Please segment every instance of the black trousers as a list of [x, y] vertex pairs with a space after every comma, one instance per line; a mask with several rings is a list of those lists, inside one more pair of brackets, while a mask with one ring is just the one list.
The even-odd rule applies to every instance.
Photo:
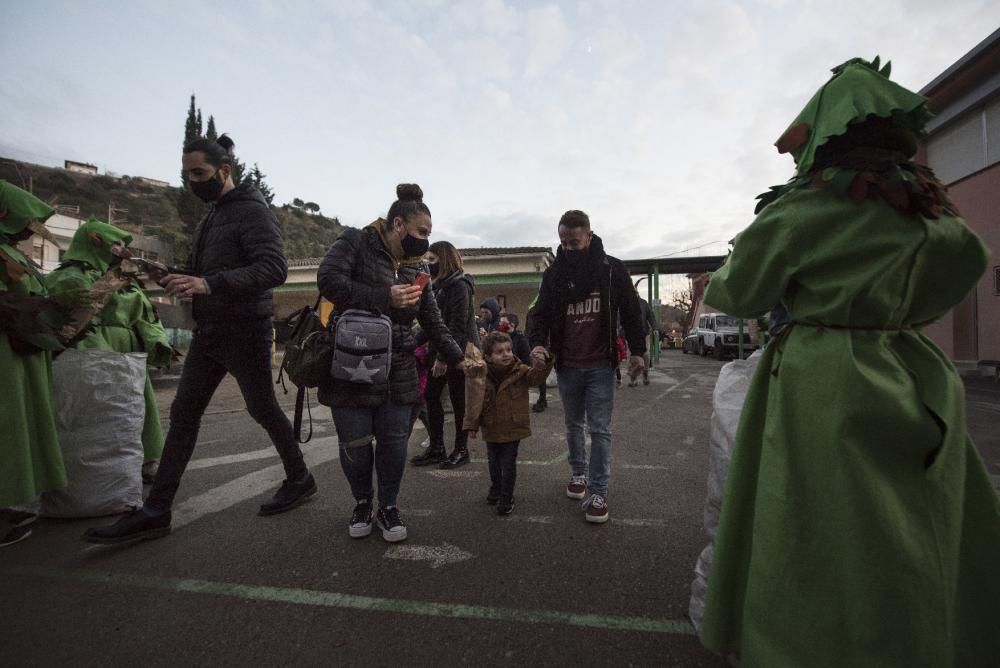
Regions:
[[519, 441], [503, 443], [487, 442], [488, 466], [493, 487], [497, 488], [501, 496], [512, 496], [517, 476], [516, 467], [519, 445]]
[[454, 414], [455, 436], [455, 449], [466, 449], [468, 437], [466, 432], [462, 429], [465, 409], [465, 376], [463, 371], [450, 369], [442, 377], [429, 377], [425, 393], [425, 398], [427, 409], [430, 447], [444, 447], [444, 412], [441, 398], [443, 390], [447, 385]]
[[267, 431], [281, 458], [288, 478], [299, 478], [306, 470], [291, 424], [280, 407], [274, 393], [271, 366], [272, 325], [270, 319], [207, 326], [197, 329], [186, 357], [175, 399], [170, 410], [170, 424], [158, 470], [146, 503], [151, 510], [162, 512], [170, 511], [182, 476], [194, 451], [202, 417], [215, 391], [228, 372], [237, 380], [249, 414]]

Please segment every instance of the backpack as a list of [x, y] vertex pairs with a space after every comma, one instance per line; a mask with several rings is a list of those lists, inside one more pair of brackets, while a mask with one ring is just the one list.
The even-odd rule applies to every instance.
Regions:
[[328, 367], [329, 373], [333, 378], [358, 384], [375, 385], [388, 384], [391, 365], [392, 323], [388, 316], [359, 309], [350, 309], [343, 312], [336, 320], [332, 348], [332, 359]]
[[[288, 319], [288, 323], [292, 328], [292, 332], [286, 344], [284, 357], [279, 371], [277, 384], [281, 384], [287, 394], [287, 389], [284, 385], [284, 375], [288, 376], [289, 380], [298, 387], [295, 409], [293, 428], [298, 443], [305, 443], [312, 439], [311, 405], [308, 396], [308, 388], [317, 388], [328, 375], [333, 354], [332, 337], [330, 331], [322, 322], [318, 312], [321, 296], [312, 307], [306, 306], [292, 314]], [[304, 404], [309, 418], [309, 436], [302, 440], [302, 417]]]

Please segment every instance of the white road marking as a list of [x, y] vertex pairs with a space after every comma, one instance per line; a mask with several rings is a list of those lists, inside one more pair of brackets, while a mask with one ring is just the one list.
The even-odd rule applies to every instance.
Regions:
[[474, 555], [448, 543], [443, 543], [439, 546], [403, 545], [393, 545], [388, 548], [382, 557], [390, 559], [417, 561], [430, 561], [430, 567], [434, 568], [471, 559]]
[[[283, 466], [279, 463], [240, 477], [198, 495], [189, 498], [174, 507], [171, 525], [175, 529], [190, 524], [205, 516], [219, 512], [258, 496], [272, 491], [286, 478]], [[311, 442], [302, 448], [305, 461], [311, 468], [339, 458], [339, 448], [331, 446], [328, 438]], [[332, 439], [335, 445], [337, 439]]]
[[479, 471], [471, 471], [433, 470], [428, 473], [435, 477], [444, 479], [455, 478], [478, 478], [483, 474]]
[[687, 436], [683, 439], [683, 441], [684, 445], [688, 445], [689, 446], [693, 445], [695, 441], [695, 437], [691, 435]]
[[[278, 456], [277, 450], [272, 446], [244, 453], [197, 459], [190, 461], [186, 470], [194, 470], [229, 464], [260, 460]], [[336, 450], [338, 442], [335, 436], [319, 438], [314, 438], [309, 443], [302, 446], [303, 450], [309, 447], [314, 448], [328, 445]], [[217, 441], [211, 441], [204, 444], [211, 443]]]
[[620, 466], [621, 468], [638, 470], [671, 470], [671, 467], [660, 465], [631, 464], [621, 464]]
[[678, 388], [696, 377], [698, 375], [694, 374], [687, 378], [673, 385], [658, 395], [656, 398], [657, 401], [661, 399]]

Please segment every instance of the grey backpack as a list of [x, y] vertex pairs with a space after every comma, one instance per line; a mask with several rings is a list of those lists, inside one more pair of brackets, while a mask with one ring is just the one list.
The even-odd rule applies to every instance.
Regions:
[[333, 378], [359, 384], [380, 385], [387, 383], [391, 365], [392, 322], [387, 316], [363, 310], [351, 309], [341, 314], [336, 321], [334, 337], [334, 348], [330, 371]]

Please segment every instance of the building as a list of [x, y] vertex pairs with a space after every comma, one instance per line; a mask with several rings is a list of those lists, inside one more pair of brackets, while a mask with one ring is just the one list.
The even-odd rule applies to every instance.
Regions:
[[133, 177], [133, 181], [139, 183], [156, 187], [163, 188], [169, 187], [169, 182], [157, 179], [141, 176]]
[[64, 169], [74, 172], [89, 175], [98, 175], [98, 167], [94, 165], [68, 160], [64, 160]]
[[[459, 249], [466, 272], [474, 276], [476, 307], [488, 297], [495, 297], [504, 308], [519, 315], [523, 326], [529, 304], [535, 299], [543, 272], [554, 260], [554, 255], [549, 247], [511, 247], [507, 248], [487, 248]], [[285, 284], [274, 290], [276, 318], [282, 319], [306, 305], [311, 305], [318, 295], [316, 276], [322, 258], [289, 259], [289, 271]], [[324, 316], [329, 313], [330, 305], [324, 303]]]
[[917, 158], [929, 165], [948, 188], [950, 195], [966, 222], [985, 242], [993, 254], [988, 270], [972, 293], [941, 320], [927, 328], [927, 333], [956, 363], [962, 371], [995, 374], [1000, 366], [1000, 31], [998, 29], [919, 92], [928, 98], [928, 106], [935, 115], [928, 125], [929, 134]]

